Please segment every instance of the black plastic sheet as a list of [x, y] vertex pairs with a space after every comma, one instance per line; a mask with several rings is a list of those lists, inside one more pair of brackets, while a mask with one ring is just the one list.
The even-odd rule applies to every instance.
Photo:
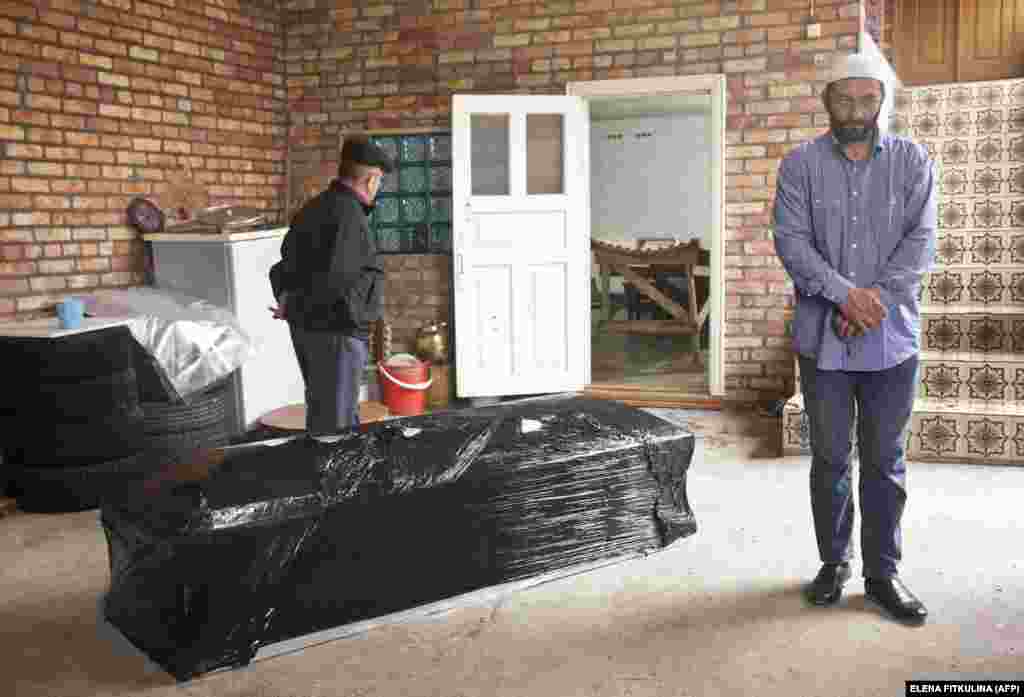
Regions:
[[375, 423], [343, 434], [335, 444], [298, 439], [277, 445], [260, 444], [228, 449], [220, 465], [187, 477], [165, 472], [162, 486], [126, 492], [101, 510], [109, 548], [112, 584], [105, 600], [106, 617], [132, 642], [181, 681], [217, 668], [247, 664], [261, 647], [328, 628], [403, 610], [477, 589], [631, 554], [653, 552], [697, 531], [685, 491], [695, 440], [685, 429], [618, 403], [578, 398], [560, 398]]

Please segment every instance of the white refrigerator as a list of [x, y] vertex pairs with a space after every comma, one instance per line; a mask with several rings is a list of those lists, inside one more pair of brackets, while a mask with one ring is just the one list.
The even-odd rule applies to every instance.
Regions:
[[172, 289], [207, 301], [229, 310], [236, 316], [244, 331], [257, 340], [260, 348], [257, 354], [231, 376], [229, 389], [233, 396], [228, 403], [228, 425], [237, 434], [255, 426], [261, 416], [279, 407], [304, 403], [304, 387], [286, 322], [273, 319], [268, 307], [275, 303], [268, 276], [270, 267], [280, 259], [280, 247], [287, 227], [266, 230], [221, 234], [154, 234], [143, 237], [153, 248], [155, 287]]

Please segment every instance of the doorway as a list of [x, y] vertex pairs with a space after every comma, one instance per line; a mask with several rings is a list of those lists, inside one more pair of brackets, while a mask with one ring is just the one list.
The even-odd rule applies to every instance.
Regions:
[[723, 75], [615, 80], [569, 84], [568, 94], [585, 97], [589, 110], [589, 146], [590, 198], [588, 225], [592, 246], [588, 393], [638, 404], [711, 406], [724, 392], [723, 312], [724, 308], [723, 241], [725, 82]]

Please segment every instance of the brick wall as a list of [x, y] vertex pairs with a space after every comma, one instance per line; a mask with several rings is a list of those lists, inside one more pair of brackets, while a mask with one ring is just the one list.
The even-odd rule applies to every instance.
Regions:
[[211, 202], [251, 205], [277, 214], [285, 188], [286, 139], [280, 13], [274, 0], [0, 0], [0, 320], [47, 312], [62, 295], [99, 287], [137, 285], [142, 282], [142, 241], [126, 223], [125, 209], [132, 196], [166, 194], [170, 178], [186, 175], [205, 186]]
[[286, 71], [294, 191], [330, 174], [336, 166], [338, 135], [346, 129], [446, 127], [452, 93], [563, 93], [567, 81], [725, 72], [729, 78], [726, 251], [727, 306], [726, 341], [727, 381], [730, 399], [751, 399], [782, 391], [793, 368], [783, 314], [791, 299], [791, 284], [775, 257], [768, 226], [778, 160], [795, 144], [820, 133], [828, 124], [820, 103], [819, 67], [837, 53], [854, 51], [862, 19], [860, 2], [816, 0], [815, 15], [822, 24], [822, 38], [804, 41], [801, 28], [809, 9], [808, 0], [733, 0], [729, 1], [665, 0], [382, 0], [360, 3], [337, 0], [285, 0]]

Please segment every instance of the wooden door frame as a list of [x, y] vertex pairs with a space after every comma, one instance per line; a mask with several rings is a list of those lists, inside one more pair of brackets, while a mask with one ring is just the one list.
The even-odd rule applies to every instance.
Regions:
[[[588, 393], [613, 396], [629, 403], [665, 406], [688, 406], [697, 403], [701, 406], [715, 406], [725, 394], [724, 329], [725, 297], [725, 165], [726, 143], [726, 76], [722, 74], [618, 79], [567, 83], [566, 90], [567, 95], [589, 98], [629, 98], [670, 95], [703, 94], [711, 96], [711, 146], [712, 208], [709, 293], [710, 311], [708, 377], [709, 399], [695, 399], [694, 395], [672, 396], [679, 391], [662, 388], [646, 388], [606, 390], [588, 387]], [[589, 245], [591, 207], [588, 203], [585, 211], [587, 236]], [[589, 369], [591, 365], [589, 327], [588, 323], [587, 352], [588, 384], [590, 380]], [[590, 176], [589, 148], [585, 170]]]

